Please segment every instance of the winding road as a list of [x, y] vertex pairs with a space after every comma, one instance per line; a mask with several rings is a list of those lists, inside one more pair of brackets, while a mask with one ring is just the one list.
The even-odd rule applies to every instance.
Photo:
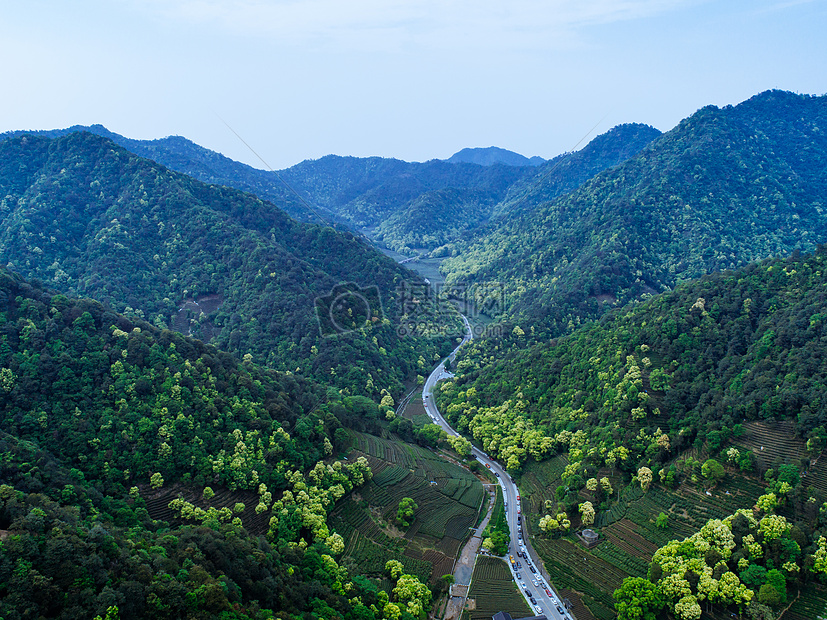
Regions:
[[[484, 452], [475, 447], [471, 447], [474, 457], [495, 475], [503, 492], [511, 540], [508, 557], [504, 558], [509, 565], [514, 579], [530, 607], [539, 615], [541, 614], [552, 620], [575, 620], [570, 612], [566, 610], [554, 588], [543, 575], [542, 564], [527, 538], [523, 539], [523, 528], [519, 489], [501, 464], [493, 460]], [[445, 369], [445, 359], [430, 374], [423, 387], [423, 401], [427, 414], [450, 435], [460, 436], [441, 415], [433, 400], [433, 389], [439, 380], [454, 376]], [[473, 331], [466, 317], [462, 316], [466, 329], [466, 334], [461, 342], [447, 359], [453, 360], [459, 348], [473, 339]], [[537, 603], [531, 602], [532, 596]]]

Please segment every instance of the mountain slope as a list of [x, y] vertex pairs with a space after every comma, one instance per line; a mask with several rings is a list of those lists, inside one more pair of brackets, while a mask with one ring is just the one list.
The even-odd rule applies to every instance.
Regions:
[[651, 126], [640, 124], [621, 124], [596, 137], [580, 150], [559, 156], [541, 165], [536, 175], [518, 182], [510, 188], [507, 197], [496, 207], [493, 216], [504, 215], [512, 216], [520, 212], [529, 210], [540, 204], [572, 191], [600, 172], [621, 163], [635, 155], [651, 142], [660, 136], [661, 132]]
[[[548, 163], [528, 159], [521, 165], [487, 162], [483, 165], [461, 161], [450, 162], [435, 160], [422, 163], [412, 163], [379, 157], [363, 158], [331, 156], [303, 162], [277, 174], [241, 164], [177, 136], [147, 141], [128, 139], [97, 125], [30, 133], [51, 137], [60, 137], [79, 131], [87, 131], [110, 139], [131, 152], [207, 183], [225, 185], [249, 192], [272, 202], [296, 219], [317, 224], [324, 221], [363, 230], [374, 239], [398, 251], [410, 252], [412, 248], [434, 249], [484, 222], [493, 215], [503, 215], [571, 190], [604, 168], [617, 164], [636, 152], [657, 134], [656, 130], [642, 126], [621, 126], [597, 138], [578, 153], [568, 154]], [[460, 219], [446, 226], [432, 219], [446, 213], [459, 215]], [[26, 132], [3, 133], [2, 138], [18, 137]], [[422, 205], [433, 204], [434, 208], [423, 213]], [[302, 195], [301, 200], [286, 184]]]
[[339, 499], [372, 477], [365, 458], [337, 462], [330, 456], [350, 441], [342, 425], [371, 426], [384, 411], [364, 397], [341, 397], [312, 382], [261, 368], [195, 340], [117, 314], [95, 301], [71, 299], [27, 282], [0, 267], [0, 451], [0, 582], [0, 613], [5, 618], [47, 617], [66, 618], [92, 617], [116, 606], [120, 618], [196, 618], [261, 619], [273, 617], [273, 611], [295, 620], [311, 609], [330, 618], [371, 620], [369, 606], [378, 602], [378, 587], [336, 563], [345, 542], [326, 525], [327, 516]]
[[349, 233], [297, 222], [272, 205], [233, 189], [206, 185], [131, 154], [103, 138], [84, 132], [59, 138], [23, 137], [0, 141], [0, 258], [28, 277], [39, 278], [72, 293], [101, 299], [117, 310], [144, 317], [159, 327], [176, 327], [242, 356], [248, 353], [262, 363], [324, 379], [350, 391], [377, 396], [384, 387], [399, 393], [402, 381], [413, 378], [425, 361], [448, 344], [446, 338], [427, 337], [452, 317], [437, 317], [435, 308], [417, 292], [419, 314], [411, 319], [420, 325], [420, 337], [401, 337], [398, 332], [412, 289], [419, 283], [415, 276]]
[[[457, 363], [457, 379], [442, 389], [440, 401], [455, 422], [486, 444], [495, 433], [531, 425], [551, 441], [545, 444], [546, 453], [577, 449], [579, 458], [599, 466], [618, 456], [621, 445], [628, 455], [614, 464], [632, 471], [641, 463], [661, 462], [668, 456], [693, 445], [719, 451], [737, 423], [758, 420], [792, 420], [800, 437], [826, 436], [827, 404], [821, 395], [827, 375], [827, 322], [827, 249], [823, 245], [816, 254], [769, 260], [734, 271], [713, 274], [681, 284], [671, 291], [618, 311], [563, 338], [523, 348], [519, 342], [526, 337], [483, 340], [464, 350]], [[524, 462], [532, 448], [505, 436], [492, 445], [501, 458], [516, 453]], [[639, 433], [651, 435], [656, 427], [669, 436], [669, 450], [652, 451]], [[575, 430], [579, 437], [575, 446], [566, 443]], [[542, 444], [535, 435], [523, 437]], [[492, 415], [504, 407], [507, 415]]]
[[787, 254], [795, 249], [810, 250], [827, 237], [823, 200], [827, 184], [827, 99], [774, 91], [761, 94], [733, 108], [704, 108], [621, 165], [603, 172], [573, 192], [529, 211], [485, 235], [442, 265], [450, 281], [503, 281], [508, 289], [510, 316], [557, 334], [570, 329], [579, 316], [594, 317], [616, 302], [620, 304], [673, 286], [679, 281], [719, 269], [730, 268], [776, 254]]

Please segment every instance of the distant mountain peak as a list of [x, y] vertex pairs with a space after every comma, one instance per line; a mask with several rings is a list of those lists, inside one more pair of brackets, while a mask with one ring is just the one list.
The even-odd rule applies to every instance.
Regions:
[[490, 147], [464, 148], [450, 157], [446, 161], [450, 163], [471, 163], [486, 166], [497, 164], [501, 164], [513, 166], [537, 166], [543, 164], [546, 160], [537, 156], [529, 158], [515, 152], [501, 148], [492, 146]]

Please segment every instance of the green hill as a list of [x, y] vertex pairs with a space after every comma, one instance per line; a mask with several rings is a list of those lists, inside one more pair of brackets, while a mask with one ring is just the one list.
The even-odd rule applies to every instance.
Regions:
[[[422, 294], [421, 280], [350, 233], [297, 222], [271, 204], [234, 189], [204, 184], [131, 154], [106, 139], [87, 133], [73, 133], [61, 138], [21, 137], [0, 141], [0, 258], [26, 277], [37, 278], [70, 293], [102, 300], [118, 311], [201, 338], [241, 357], [249, 353], [258, 363], [311, 376], [351, 392], [378, 396], [382, 388], [399, 394], [403, 382], [426, 370], [425, 363], [451, 345], [443, 329], [459, 321], [438, 315], [438, 309]], [[412, 329], [401, 322], [410, 317]]]
[[[682, 283], [673, 290], [614, 311], [564, 337], [529, 346], [528, 334], [517, 328], [506, 337], [477, 340], [459, 353], [454, 379], [440, 384], [436, 399], [454, 425], [473, 437], [486, 451], [506, 463], [521, 488], [523, 515], [553, 583], [591, 616], [607, 620], [616, 617], [612, 593], [629, 577], [660, 579], [651, 559], [657, 548], [695, 533], [711, 519], [724, 519], [743, 509], [756, 524], [782, 523], [783, 542], [765, 534], [752, 537], [759, 546], [724, 559], [707, 555], [708, 572], [731, 572], [753, 588], [756, 600], [784, 608], [763, 589], [765, 573], [784, 564], [790, 603], [800, 590], [804, 617], [815, 617], [827, 608], [822, 569], [814, 564], [827, 523], [824, 449], [827, 445], [827, 405], [823, 395], [827, 372], [827, 246], [813, 254], [766, 261]], [[587, 552], [571, 532], [587, 525], [600, 532], [600, 545]], [[719, 597], [704, 606], [711, 617], [723, 617], [736, 610], [730, 597]], [[685, 591], [705, 600], [690, 574]], [[559, 526], [570, 518], [571, 531]], [[587, 517], [586, 502], [594, 514]]]
[[[515, 469], [537, 449], [540, 456], [568, 450], [567, 438], [577, 433], [577, 454], [599, 466], [607, 462], [635, 471], [640, 463], [662, 462], [667, 456], [690, 447], [709, 446], [715, 453], [727, 442], [736, 424], [758, 420], [794, 420], [799, 437], [824, 436], [827, 408], [821, 393], [827, 373], [827, 350], [824, 345], [825, 311], [827, 304], [827, 252], [822, 248], [817, 254], [764, 261], [739, 270], [717, 273], [679, 285], [676, 289], [614, 313], [567, 336], [525, 348], [519, 343], [527, 337], [519, 332], [500, 339], [480, 340], [460, 354], [457, 379], [442, 389], [440, 398], [453, 421], [484, 443], [490, 434], [507, 433], [508, 424], [518, 419], [526, 422], [526, 438], [501, 439], [493, 449], [501, 458], [516, 454]], [[650, 436], [656, 428], [669, 435], [670, 450], [654, 449], [639, 435]], [[611, 460], [622, 452], [627, 453], [622, 463]]]
[[[660, 132], [642, 125], [623, 125], [597, 138], [579, 152], [567, 154], [543, 165], [535, 160], [501, 162], [497, 161], [473, 162], [460, 158], [447, 161], [410, 162], [378, 157], [365, 158], [330, 156], [304, 162], [277, 173], [256, 169], [199, 146], [178, 135], [156, 140], [134, 140], [114, 133], [99, 125], [33, 132], [49, 138], [85, 131], [108, 138], [129, 151], [206, 183], [224, 185], [252, 193], [272, 202], [297, 220], [320, 224], [320, 218], [337, 226], [363, 230], [375, 240], [395, 250], [410, 253], [415, 249], [430, 250], [452, 241], [495, 215], [502, 215], [571, 190], [598, 172], [629, 158]], [[17, 131], [4, 133], [0, 138], [18, 137], [26, 132]]]
[[71, 299], [26, 282], [0, 268], [0, 501], [0, 615], [5, 618], [47, 617], [64, 618], [91, 617], [117, 605], [122, 618], [270, 618], [275, 609], [294, 618], [312, 608], [330, 618], [374, 618], [368, 606], [377, 602], [377, 586], [338, 566], [333, 558], [343, 552], [344, 541], [324, 523], [335, 502], [371, 477], [366, 459], [337, 462], [331, 456], [351, 440], [342, 425], [369, 426], [382, 413], [377, 405], [361, 397], [331, 398], [320, 385], [245, 363], [200, 342], [115, 313], [95, 301]]
[[506, 287], [506, 315], [553, 336], [571, 330], [582, 317], [597, 317], [610, 307], [665, 290], [683, 280], [779, 254], [786, 255], [797, 249], [810, 252], [827, 237], [822, 201], [827, 187], [827, 139], [822, 129], [827, 121], [827, 97], [814, 97], [771, 90], [736, 106], [703, 108], [620, 165], [600, 173], [573, 192], [528, 210], [519, 217], [503, 220], [499, 226], [465, 246], [443, 264], [449, 283], [499, 281]]

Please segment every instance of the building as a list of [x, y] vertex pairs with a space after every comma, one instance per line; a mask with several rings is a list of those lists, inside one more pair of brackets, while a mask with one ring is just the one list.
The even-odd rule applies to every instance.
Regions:
[[594, 530], [590, 529], [585, 529], [577, 533], [577, 536], [586, 547], [586, 548], [590, 549], [596, 546], [599, 542], [599, 535]]

